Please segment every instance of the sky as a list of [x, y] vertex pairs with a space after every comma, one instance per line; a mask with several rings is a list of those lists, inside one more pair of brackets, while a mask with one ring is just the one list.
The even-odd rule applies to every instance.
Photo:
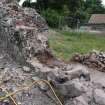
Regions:
[[[20, 0], [19, 3], [19, 4], [21, 7], [26, 0]], [[30, 3], [34, 3], [38, 1], [36, 0], [31, 0]]]
[[105, 6], [105, 0], [102, 0], [102, 1]]

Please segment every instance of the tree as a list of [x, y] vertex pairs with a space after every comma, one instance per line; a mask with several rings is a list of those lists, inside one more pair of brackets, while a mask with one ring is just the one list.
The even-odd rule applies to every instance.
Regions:
[[73, 28], [75, 28], [77, 25], [78, 21], [83, 22], [82, 19], [85, 19], [85, 12], [83, 11], [84, 9], [84, 0], [68, 0], [68, 4], [67, 4], [70, 12], [69, 17], [71, 17], [69, 26]]
[[99, 13], [100, 14], [105, 13], [105, 9], [103, 5], [102, 6], [102, 1], [100, 0], [86, 0], [85, 4], [86, 8], [86, 11], [90, 14], [98, 14]]
[[[83, 24], [83, 23], [87, 22], [89, 18], [91, 15], [92, 14], [100, 14], [105, 13], [105, 8], [102, 4], [102, 1], [100, 0], [37, 0], [37, 3], [33, 4], [30, 4], [30, 0], [25, 0], [28, 1], [24, 3], [24, 6], [28, 6], [34, 8], [43, 16], [44, 16], [48, 23], [51, 27], [57, 27], [59, 23], [59, 19], [61, 19], [61, 17], [65, 17], [67, 17], [68, 20], [67, 20], [66, 24], [72, 28], [75, 28], [77, 25], [78, 21]], [[62, 19], [63, 22], [63, 18]]]

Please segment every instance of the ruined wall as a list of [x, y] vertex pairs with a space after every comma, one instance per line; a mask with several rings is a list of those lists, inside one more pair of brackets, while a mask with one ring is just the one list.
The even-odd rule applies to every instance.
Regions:
[[21, 8], [18, 4], [17, 2], [11, 2], [7, 0], [1, 0], [0, 3], [0, 50], [3, 51], [7, 52], [12, 58], [20, 62], [23, 62], [25, 60], [30, 59], [36, 55], [39, 52], [46, 50], [48, 47], [47, 37], [48, 33], [48, 28], [45, 21], [34, 9], [28, 8]]

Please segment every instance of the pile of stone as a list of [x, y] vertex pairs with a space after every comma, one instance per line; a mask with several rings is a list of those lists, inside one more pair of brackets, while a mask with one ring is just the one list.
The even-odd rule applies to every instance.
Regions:
[[[5, 90], [6, 90], [11, 93], [11, 92], [15, 92], [19, 87], [24, 86], [28, 86], [26, 85], [36, 80], [44, 79], [49, 81], [55, 90], [60, 99], [64, 105], [105, 105], [105, 93], [104, 86], [102, 85], [91, 82], [90, 74], [88, 70], [84, 67], [79, 65], [65, 65], [65, 67], [63, 68], [53, 67], [55, 68], [50, 68], [42, 64], [36, 60], [29, 62], [35, 67], [36, 71], [30, 72], [30, 71], [29, 67], [17, 65], [17, 63], [14, 63], [8, 59], [7, 59], [3, 56], [4, 57], [0, 57], [0, 82], [2, 82], [0, 87], [4, 88], [2, 89], [4, 90], [0, 90], [0, 97], [2, 97], [6, 95]], [[25, 105], [26, 104], [30, 105], [34, 104], [41, 105], [55, 105], [55, 103], [53, 95], [50, 91], [50, 88], [44, 83], [42, 82], [38, 84], [37, 83], [38, 87], [34, 86], [28, 91], [22, 91], [14, 95], [15, 101], [16, 99], [17, 104]], [[8, 98], [0, 102], [0, 104], [3, 105], [10, 105], [12, 104], [10, 98]], [[37, 74], [36, 76], [36, 72], [37, 70]]]
[[93, 51], [87, 54], [75, 54], [72, 59], [72, 61], [74, 61], [88, 66], [89, 67], [95, 68], [94, 67], [100, 71], [101, 71], [105, 72], [105, 53], [103, 52], [95, 51]]
[[[74, 65], [67, 64], [63, 63], [56, 59], [55, 58], [52, 54], [49, 49], [47, 35], [48, 37], [48, 29], [45, 20], [38, 14], [37, 14], [35, 10], [30, 8], [21, 8], [15, 0], [1, 0], [0, 3], [0, 98], [6, 96], [5, 90], [6, 91], [10, 92], [8, 93], [14, 92], [20, 88], [21, 87], [26, 86], [37, 80], [43, 79], [49, 81], [53, 87], [64, 105], [105, 105], [105, 86], [95, 83], [91, 82], [90, 74], [86, 67], [81, 66], [76, 64]], [[16, 101], [17, 105], [55, 105], [54, 98], [51, 92], [50, 93], [50, 88], [44, 83], [42, 82], [37, 84], [37, 86], [33, 86], [29, 91], [24, 90], [20, 92], [13, 96]], [[13, 105], [10, 98], [8, 98], [1, 101], [0, 100], [0, 105]], [[100, 58], [104, 58], [102, 56], [98, 58], [98, 56], [96, 57], [97, 53], [92, 53], [91, 55], [91, 59], [96, 58], [101, 60], [97, 62], [102, 62], [100, 63], [104, 64]], [[75, 60], [80, 62], [84, 61], [84, 57], [80, 56], [81, 57], [75, 56]]]
[[[90, 73], [89, 72], [87, 67], [81, 65], [77, 65], [73, 64], [75, 65], [64, 65], [67, 67], [63, 68], [58, 68], [56, 67], [52, 69], [47, 67], [42, 67], [44, 66], [40, 65], [39, 76], [39, 78], [42, 78], [48, 80], [52, 85], [56, 91], [57, 94], [62, 101], [63, 104], [66, 105], [105, 105], [104, 98], [105, 100], [105, 93], [104, 86], [103, 84], [99, 84], [91, 81]], [[52, 94], [49, 94], [49, 88], [44, 84], [39, 84], [42, 91], [47, 92], [45, 93], [49, 96]], [[39, 80], [34, 76], [31, 78], [34, 80]], [[38, 63], [37, 65], [36, 63], [36, 68], [38, 64], [38, 68], [39, 67]], [[42, 68], [44, 69], [41, 69]]]

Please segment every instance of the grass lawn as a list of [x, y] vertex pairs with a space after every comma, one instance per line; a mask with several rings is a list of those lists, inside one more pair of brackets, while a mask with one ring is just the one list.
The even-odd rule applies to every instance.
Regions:
[[71, 57], [76, 53], [86, 53], [93, 50], [93, 49], [98, 50], [100, 50], [105, 51], [105, 36], [103, 36], [86, 33], [69, 32], [59, 31], [58, 30], [56, 31], [50, 30], [50, 31], [49, 39], [50, 47], [55, 55], [58, 57], [63, 60], [67, 60], [71, 58], [69, 57]]

